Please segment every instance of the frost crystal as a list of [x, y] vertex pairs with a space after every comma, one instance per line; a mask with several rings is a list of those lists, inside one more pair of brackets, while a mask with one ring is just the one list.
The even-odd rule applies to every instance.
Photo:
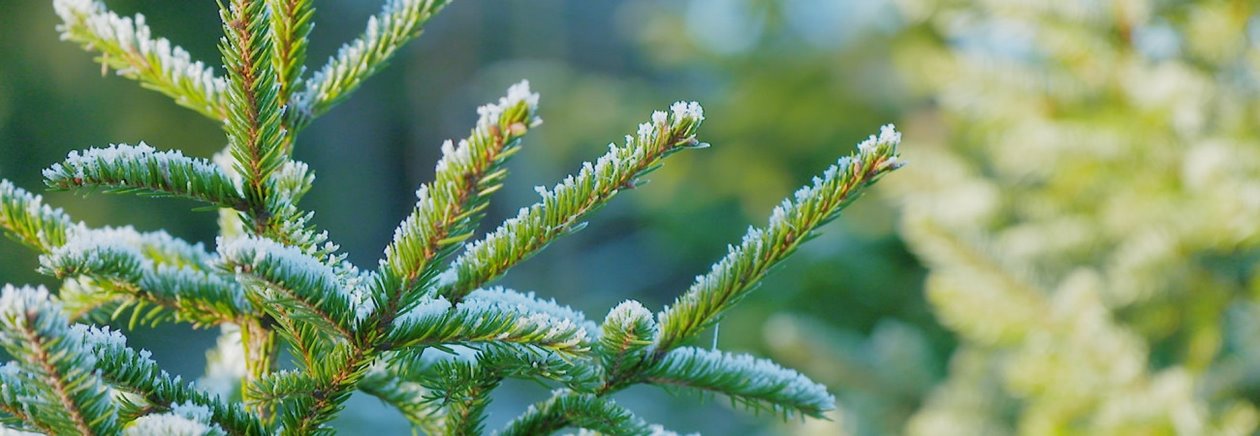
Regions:
[[91, 326], [83, 324], [73, 324], [70, 329], [83, 339], [84, 343], [94, 349], [113, 349], [124, 348], [126, 345], [126, 339], [120, 331], [116, 330], [112, 330], [108, 327], [103, 327]]
[[626, 300], [612, 309], [607, 316], [605, 322], [609, 323], [625, 325], [636, 320], [645, 319], [651, 320], [653, 313], [636, 300]]
[[676, 123], [677, 123], [684, 119], [693, 119], [697, 121], [703, 121], [704, 119], [703, 109], [698, 102], [686, 102], [680, 101], [671, 105], [671, 109]]
[[895, 146], [901, 142], [901, 134], [895, 130], [895, 126], [891, 124], [882, 126], [878, 137], [873, 135], [859, 144], [858, 149], [863, 153], [870, 153], [880, 146]]
[[536, 313], [542, 313], [557, 319], [567, 320], [582, 328], [592, 335], [596, 334], [597, 327], [593, 322], [586, 320], [585, 315], [567, 306], [559, 304], [553, 299], [543, 299], [536, 296], [533, 292], [523, 293], [501, 287], [494, 287], [475, 290], [466, 297], [465, 301], [482, 301], [500, 304], [510, 307], [514, 306], [525, 312]]
[[166, 413], [149, 415], [138, 418], [124, 431], [123, 435], [166, 435], [183, 436], [224, 435], [224, 431], [216, 425], [211, 424], [211, 412], [208, 408], [190, 403], [183, 404], [171, 404], [171, 411]]
[[479, 124], [495, 122], [500, 118], [504, 111], [518, 104], [524, 102], [532, 113], [536, 110], [539, 99], [539, 95], [531, 92], [529, 82], [526, 80], [510, 86], [506, 96], [500, 98], [497, 104], [488, 104], [480, 107], [476, 110], [480, 116]]
[[413, 309], [397, 318], [399, 323], [417, 322], [446, 314], [452, 307], [451, 303], [442, 296], [422, 302]]
[[0, 290], [0, 317], [7, 319], [25, 319], [28, 312], [51, 313], [58, 309], [51, 303], [48, 290], [44, 286], [32, 287], [17, 287], [6, 284]]

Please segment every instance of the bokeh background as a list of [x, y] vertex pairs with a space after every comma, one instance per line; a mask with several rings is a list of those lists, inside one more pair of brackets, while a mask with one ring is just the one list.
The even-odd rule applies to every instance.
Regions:
[[[301, 134], [296, 152], [319, 176], [304, 205], [359, 266], [372, 266], [432, 171], [442, 139], [462, 137], [475, 120], [475, 108], [524, 78], [542, 95], [543, 126], [531, 132], [482, 230], [534, 201], [534, 185], [551, 185], [673, 100], [700, 100], [707, 115], [700, 136], [714, 147], [674, 156], [649, 184], [619, 197], [593, 217], [590, 226], [509, 273], [500, 283], [555, 298], [600, 319], [614, 304], [631, 297], [657, 308], [668, 303], [779, 201], [883, 124], [895, 121], [905, 132], [904, 158], [910, 163], [827, 227], [720, 324], [719, 347], [773, 358], [829, 386], [841, 402], [829, 421], [787, 421], [733, 409], [723, 400], [635, 387], [616, 398], [647, 419], [678, 431], [712, 434], [1248, 434], [1256, 428], [1260, 383], [1259, 307], [1260, 159], [1256, 44], [1260, 39], [1256, 5], [1249, 1], [661, 0], [458, 0], [430, 22], [425, 33], [356, 94]], [[74, 45], [58, 41], [48, 1], [6, 3], [0, 16], [0, 176], [32, 190], [42, 186], [39, 171], [75, 149], [141, 141], [207, 158], [225, 144], [219, 125], [101, 69]], [[134, 225], [213, 245], [215, 216], [178, 200], [49, 193], [48, 201], [92, 225]], [[216, 65], [219, 24], [214, 1], [109, 0], [109, 7], [124, 15], [143, 11], [155, 31]], [[130, 335], [171, 372], [196, 379], [218, 332], [167, 326]], [[308, 68], [316, 68], [380, 8], [379, 1], [319, 0]], [[356, 397], [337, 425], [347, 434], [404, 434], [404, 419], [374, 399]], [[34, 273], [36, 256], [8, 240], [0, 242], [0, 281], [57, 285]], [[494, 429], [546, 394], [544, 387], [515, 382], [494, 399], [488, 424]]]

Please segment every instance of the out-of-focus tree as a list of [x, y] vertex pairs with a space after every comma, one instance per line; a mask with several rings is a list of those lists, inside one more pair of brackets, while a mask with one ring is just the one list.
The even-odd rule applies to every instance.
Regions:
[[1259, 418], [1254, 403], [1260, 396], [1260, 363], [1255, 335], [1259, 324], [1260, 182], [1258, 10], [1252, 1], [1079, 1], [1041, 2], [905, 0], [898, 3], [909, 25], [896, 53], [899, 68], [931, 104], [910, 117], [908, 137], [921, 139], [907, 157], [921, 164], [894, 185], [904, 207], [902, 234], [930, 270], [925, 289], [939, 319], [958, 335], [961, 345], [951, 359], [948, 376], [907, 424], [909, 434], [1252, 434]]

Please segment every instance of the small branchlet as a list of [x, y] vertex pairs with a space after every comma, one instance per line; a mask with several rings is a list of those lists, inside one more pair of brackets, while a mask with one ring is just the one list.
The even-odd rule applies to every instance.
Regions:
[[671, 114], [659, 111], [653, 113], [650, 122], [640, 124], [636, 135], [627, 135], [624, 147], [609, 143], [609, 151], [594, 163], [585, 162], [577, 174], [566, 178], [552, 189], [537, 188], [543, 200], [529, 207], [522, 208], [516, 216], [506, 221], [497, 229], [479, 241], [469, 244], [465, 251], [441, 277], [438, 284], [438, 294], [457, 302], [473, 290], [502, 275], [512, 266], [531, 257], [558, 237], [581, 229], [585, 225], [582, 218], [606, 203], [623, 189], [637, 185], [640, 178], [660, 167], [664, 158], [682, 149], [706, 146], [694, 136], [704, 117], [699, 104], [679, 102], [673, 105]]
[[492, 193], [501, 188], [507, 174], [502, 165], [519, 150], [521, 140], [530, 127], [542, 123], [536, 114], [539, 96], [531, 92], [527, 81], [509, 87], [507, 95], [496, 104], [485, 105], [478, 109], [479, 118], [473, 131], [456, 145], [449, 141], [442, 145], [443, 158], [437, 164], [434, 182], [422, 186], [417, 192], [418, 202], [410, 215], [396, 229], [393, 241], [386, 249], [378, 276], [376, 296], [380, 306], [389, 308], [388, 315], [409, 309], [425, 292], [438, 273], [443, 260], [457, 249], [473, 234]]
[[174, 99], [177, 104], [187, 107], [215, 120], [224, 120], [227, 115], [227, 81], [202, 62], [193, 60], [188, 52], [164, 38], [154, 39], [143, 15], [138, 14], [133, 17], [122, 17], [107, 9], [102, 2], [95, 0], [53, 0], [53, 7], [62, 22], [57, 28], [62, 39], [76, 42], [87, 50], [99, 52], [97, 60], [105, 68], [114, 69], [120, 75], [139, 81], [143, 87], [158, 91]]
[[657, 344], [658, 352], [665, 352], [718, 321], [722, 313], [747, 295], [770, 269], [794, 252], [799, 245], [814, 236], [815, 229], [837, 217], [840, 210], [858, 198], [865, 189], [885, 174], [900, 167], [898, 151], [901, 135], [890, 124], [883, 127], [879, 136], [872, 136], [860, 144], [856, 152], [839, 160], [808, 186], [802, 188], [775, 208], [766, 227], [749, 229], [739, 244], [730, 247], [728, 255], [714, 265], [709, 273], [698, 277], [690, 289], [660, 315], [661, 334]]
[[297, 126], [305, 125], [312, 118], [322, 115], [353, 92], [368, 78], [384, 68], [401, 47], [411, 40], [419, 36], [425, 23], [450, 2], [446, 0], [387, 0], [380, 13], [369, 18], [366, 28], [361, 36], [342, 46], [332, 58], [306, 82], [305, 90], [297, 98], [298, 110], [289, 115], [297, 119], [293, 124]]
[[136, 146], [119, 144], [103, 148], [94, 148], [81, 153], [72, 151], [65, 161], [54, 165], [43, 172], [47, 185], [54, 190], [84, 190], [96, 188], [111, 192], [127, 193], [131, 192], [146, 195], [179, 197], [202, 201], [218, 207], [233, 209], [243, 209], [247, 207], [239, 186], [218, 166], [208, 160], [185, 157], [180, 151], [169, 151], [159, 152], [142, 142]]

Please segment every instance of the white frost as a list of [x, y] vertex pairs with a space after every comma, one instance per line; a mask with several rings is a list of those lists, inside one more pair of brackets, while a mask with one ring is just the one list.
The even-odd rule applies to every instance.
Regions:
[[[199, 61], [192, 61], [190, 54], [180, 47], [172, 45], [166, 38], [154, 39], [143, 15], [138, 14], [133, 17], [122, 17], [107, 9], [102, 2], [90, 0], [53, 0], [54, 11], [64, 21], [58, 27], [63, 39], [85, 40], [100, 40], [115, 44], [120, 48], [141, 58], [157, 60], [146, 64], [153, 70], [151, 74], [159, 75], [171, 83], [182, 88], [195, 90], [203, 94], [205, 100], [212, 101], [227, 90], [227, 83], [224, 78], [216, 76], [212, 68]], [[132, 68], [119, 69], [118, 73], [123, 75], [142, 74]]]

